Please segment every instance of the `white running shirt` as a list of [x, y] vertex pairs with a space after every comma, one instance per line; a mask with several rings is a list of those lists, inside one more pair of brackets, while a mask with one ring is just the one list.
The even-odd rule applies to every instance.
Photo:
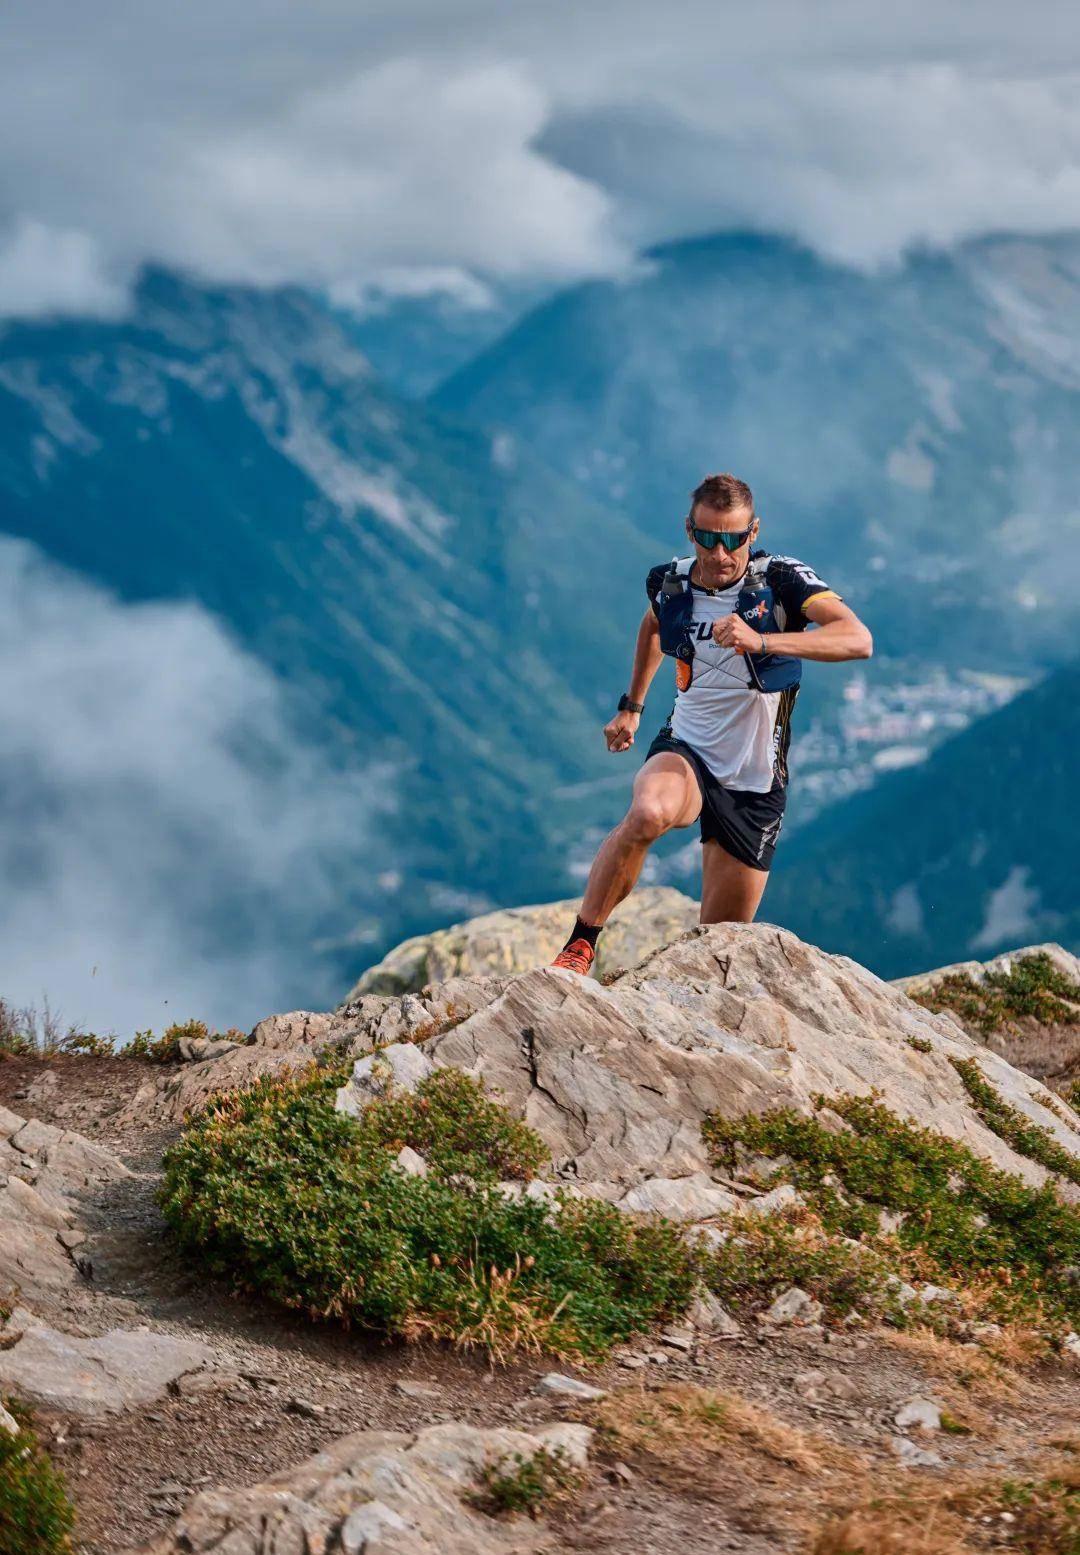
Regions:
[[[694, 603], [691, 628], [695, 649], [690, 686], [678, 692], [670, 719], [672, 733], [692, 747], [723, 786], [737, 791], [768, 792], [778, 774], [786, 782], [787, 722], [794, 699], [791, 692], [760, 692], [752, 687], [744, 656], [716, 643], [711, 634], [712, 623], [733, 613], [739, 594], [748, 582], [745, 576], [724, 589], [709, 590], [692, 583]], [[790, 557], [772, 557], [758, 550], [751, 556], [773, 591], [773, 610], [783, 631], [803, 631], [806, 621], [802, 608], [813, 596], [836, 596], [812, 569]], [[655, 612], [663, 574], [670, 563], [650, 570], [646, 587]]]

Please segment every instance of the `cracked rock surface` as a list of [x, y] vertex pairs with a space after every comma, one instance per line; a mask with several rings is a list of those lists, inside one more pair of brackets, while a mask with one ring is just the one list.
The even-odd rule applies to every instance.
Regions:
[[468, 1493], [477, 1489], [484, 1466], [533, 1457], [542, 1448], [561, 1450], [570, 1464], [585, 1465], [592, 1431], [584, 1425], [567, 1422], [522, 1431], [504, 1428], [481, 1429], [450, 1421], [414, 1433], [362, 1431], [341, 1438], [296, 1467], [248, 1489], [205, 1492], [195, 1497], [167, 1534], [145, 1549], [145, 1555], [178, 1555], [182, 1552], [228, 1551], [228, 1555], [299, 1555], [316, 1550], [337, 1555], [525, 1555], [548, 1546], [543, 1528], [515, 1519], [508, 1524], [484, 1515], [469, 1504]]

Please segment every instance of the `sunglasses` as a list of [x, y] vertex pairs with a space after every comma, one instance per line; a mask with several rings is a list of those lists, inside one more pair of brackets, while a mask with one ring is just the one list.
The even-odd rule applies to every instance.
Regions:
[[753, 530], [754, 522], [744, 530], [735, 532], [707, 530], [691, 526], [691, 530], [694, 540], [705, 549], [710, 550], [714, 549], [719, 545], [729, 552], [739, 549], [749, 538]]

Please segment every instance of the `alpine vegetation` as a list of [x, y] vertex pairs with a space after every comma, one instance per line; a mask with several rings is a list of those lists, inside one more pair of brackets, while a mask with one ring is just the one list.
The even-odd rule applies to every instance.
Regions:
[[676, 1226], [664, 1221], [640, 1223], [602, 1201], [520, 1190], [548, 1155], [540, 1139], [459, 1071], [437, 1070], [412, 1093], [373, 1100], [356, 1119], [334, 1110], [333, 1100], [344, 1073], [335, 1067], [285, 1081], [265, 1079], [247, 1091], [218, 1098], [166, 1155], [161, 1204], [176, 1235], [211, 1271], [313, 1318], [358, 1324], [408, 1339], [432, 1337], [485, 1348], [497, 1359], [516, 1349], [582, 1358], [606, 1354], [612, 1345], [684, 1309], [694, 1293], [695, 1259]]

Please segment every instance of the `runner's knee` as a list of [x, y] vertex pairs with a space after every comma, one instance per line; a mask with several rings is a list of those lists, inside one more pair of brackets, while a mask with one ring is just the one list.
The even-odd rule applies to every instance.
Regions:
[[626, 832], [634, 842], [653, 842], [675, 825], [676, 815], [670, 804], [662, 798], [651, 795], [645, 795], [634, 799], [623, 823]]

